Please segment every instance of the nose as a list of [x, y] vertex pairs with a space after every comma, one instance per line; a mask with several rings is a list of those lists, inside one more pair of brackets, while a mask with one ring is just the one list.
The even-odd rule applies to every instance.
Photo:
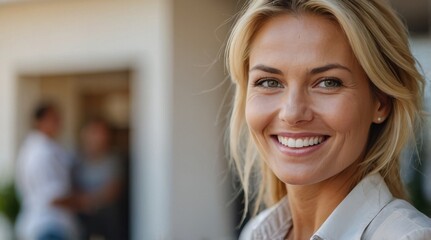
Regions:
[[290, 87], [283, 97], [280, 107], [279, 116], [280, 120], [291, 126], [302, 124], [311, 121], [313, 118], [313, 113], [310, 99], [307, 92], [299, 88], [295, 87]]

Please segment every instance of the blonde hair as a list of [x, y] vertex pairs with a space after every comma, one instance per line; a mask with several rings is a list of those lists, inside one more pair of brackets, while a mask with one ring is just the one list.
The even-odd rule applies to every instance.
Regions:
[[357, 59], [370, 81], [375, 94], [384, 94], [390, 97], [391, 112], [383, 124], [372, 125], [365, 156], [360, 168], [360, 179], [368, 174], [379, 172], [383, 177], [393, 195], [399, 198], [406, 198], [405, 192], [400, 177], [400, 153], [409, 140], [414, 140], [415, 131], [421, 120], [421, 115], [424, 80], [416, 67], [416, 62], [409, 49], [407, 31], [395, 13], [386, 2], [374, 0], [255, 0], [248, 4], [237, 21], [230, 36], [226, 53], [228, 70], [235, 87], [235, 95], [230, 123], [229, 142], [230, 154], [244, 190], [245, 202], [245, 214], [248, 210], [250, 198], [255, 200], [255, 215], [263, 202], [267, 207], [277, 202], [287, 194], [285, 184], [279, 180], [261, 158], [245, 121], [245, 101], [247, 88], [250, 46], [256, 33], [267, 20], [279, 14], [296, 14], [309, 13], [325, 17], [337, 22], [345, 34]]

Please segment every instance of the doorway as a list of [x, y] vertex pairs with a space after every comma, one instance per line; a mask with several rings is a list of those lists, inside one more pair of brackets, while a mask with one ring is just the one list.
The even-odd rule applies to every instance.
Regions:
[[17, 100], [18, 105], [17, 114], [17, 141], [19, 146], [32, 127], [31, 119], [33, 110], [40, 101], [48, 101], [54, 103], [60, 110], [62, 117], [62, 131], [58, 140], [73, 156], [79, 156], [81, 145], [80, 133], [84, 125], [93, 119], [102, 119], [109, 124], [111, 139], [111, 151], [118, 157], [121, 167], [121, 189], [115, 201], [116, 218], [107, 220], [108, 226], [101, 226], [101, 228], [116, 228], [115, 237], [105, 236], [99, 232], [90, 233], [90, 236], [100, 239], [129, 239], [129, 219], [130, 173], [129, 169], [130, 161], [130, 141], [131, 87], [132, 72], [129, 68], [122, 70], [80, 73], [48, 74], [39, 74], [35, 75], [25, 74], [19, 76]]

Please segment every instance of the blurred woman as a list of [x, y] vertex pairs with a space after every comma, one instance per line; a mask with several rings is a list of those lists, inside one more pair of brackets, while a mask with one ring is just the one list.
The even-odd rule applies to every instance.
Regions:
[[77, 190], [83, 194], [91, 196], [91, 204], [85, 211], [81, 212], [80, 217], [84, 233], [84, 238], [87, 239], [97, 236], [106, 239], [121, 239], [120, 221], [118, 203], [123, 183], [123, 178], [121, 162], [120, 158], [113, 152], [111, 145], [111, 129], [108, 123], [102, 119], [95, 118], [86, 123], [81, 132], [81, 151], [78, 155], [78, 163], [74, 171], [75, 186]]

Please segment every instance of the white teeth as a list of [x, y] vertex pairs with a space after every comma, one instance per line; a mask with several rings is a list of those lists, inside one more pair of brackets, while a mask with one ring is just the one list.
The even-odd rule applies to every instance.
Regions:
[[296, 142], [295, 146], [296, 148], [300, 148], [303, 147], [303, 140], [301, 139], [297, 139]]
[[[291, 147], [295, 147], [296, 143], [295, 139], [291, 138], [284, 138], [288, 140], [286, 141], [287, 145], [287, 146]], [[285, 137], [281, 137], [283, 138]]]
[[311, 137], [299, 138], [292, 138], [280, 136], [278, 136], [278, 141], [283, 145], [292, 148], [299, 148], [311, 146], [318, 144], [320, 144], [322, 141], [323, 143], [324, 137], [322, 136]]
[[303, 142], [303, 146], [305, 147], [309, 146], [309, 139], [307, 138], [305, 138]]

